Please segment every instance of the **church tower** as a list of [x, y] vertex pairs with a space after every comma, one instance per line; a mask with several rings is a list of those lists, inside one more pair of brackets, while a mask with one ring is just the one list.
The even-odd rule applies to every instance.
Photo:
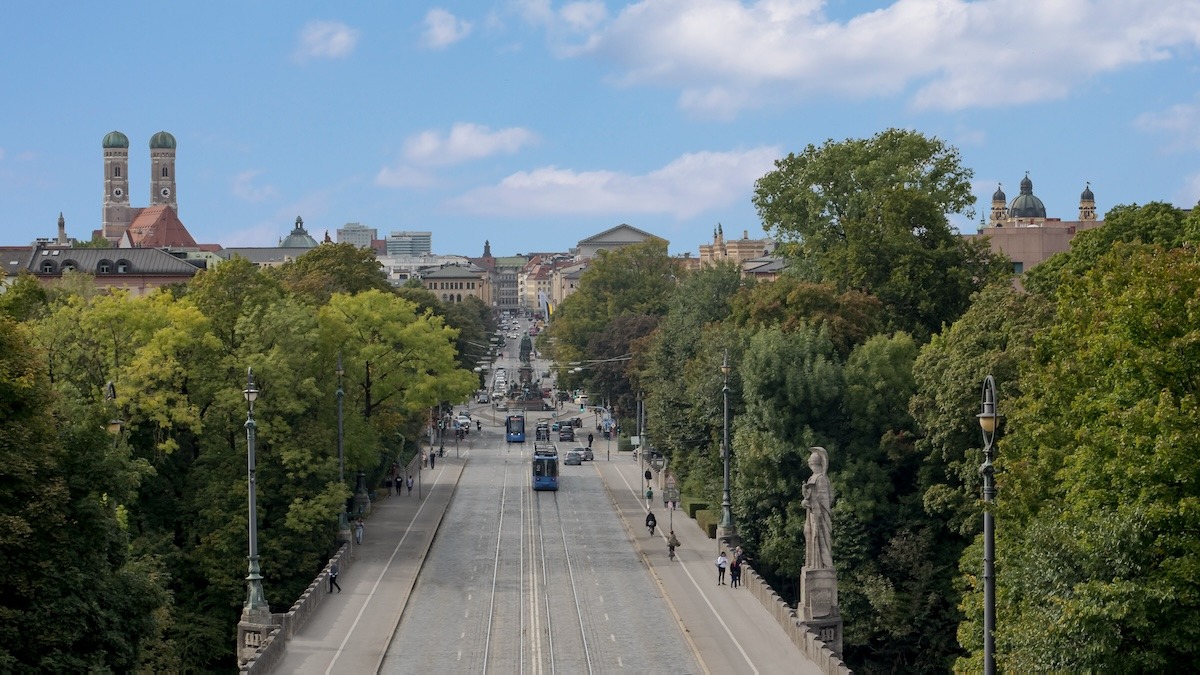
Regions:
[[176, 140], [169, 132], [161, 131], [152, 136], [150, 142], [151, 164], [151, 187], [150, 206], [169, 205], [178, 214], [175, 173]]
[[129, 227], [131, 220], [128, 183], [128, 157], [129, 139], [119, 131], [112, 131], [103, 138], [104, 178], [104, 194], [102, 214], [102, 235], [111, 241], [118, 239]]
[[1096, 209], [1094, 195], [1090, 188], [1090, 182], [1085, 184], [1085, 188], [1080, 197], [1078, 221], [1096, 221]]
[[1006, 196], [999, 184], [992, 198], [990, 224], [994, 226], [999, 226], [1008, 218], [1008, 212], [1006, 204], [1007, 201]]

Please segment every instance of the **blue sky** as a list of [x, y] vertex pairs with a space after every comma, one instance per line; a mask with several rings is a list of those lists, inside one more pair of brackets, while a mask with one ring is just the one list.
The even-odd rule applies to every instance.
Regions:
[[[0, 92], [0, 245], [20, 245], [53, 234], [61, 211], [71, 236], [86, 238], [100, 225], [103, 180], [101, 138], [113, 129], [130, 137], [131, 204], [149, 204], [149, 137], [163, 129], [176, 136], [179, 215], [197, 240], [231, 246], [274, 245], [299, 214], [317, 239], [350, 221], [380, 230], [429, 230], [435, 252], [479, 255], [487, 238], [495, 255], [566, 249], [582, 238], [625, 222], [671, 240], [671, 253], [696, 252], [720, 222], [727, 236], [764, 236], [751, 200], [754, 180], [772, 169], [774, 159], [829, 139], [862, 138], [892, 126], [915, 129], [954, 144], [974, 174], [977, 211], [984, 212], [998, 182], [1012, 198], [1026, 170], [1052, 218], [1075, 219], [1080, 191], [1089, 180], [1099, 208], [1161, 200], [1189, 207], [1200, 199], [1200, 4], [1194, 0], [901, 0], [897, 2], [837, 0], [646, 0], [642, 2], [517, 0], [406, 2], [8, 3], [0, 29]], [[956, 218], [964, 232], [977, 223]]]

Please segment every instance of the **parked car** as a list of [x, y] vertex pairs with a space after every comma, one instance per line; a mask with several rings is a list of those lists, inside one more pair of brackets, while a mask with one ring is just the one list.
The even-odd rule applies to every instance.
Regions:
[[583, 447], [577, 447], [573, 450], [580, 453], [584, 461], [594, 461], [594, 454], [591, 448]]
[[563, 463], [565, 465], [582, 465], [583, 457], [577, 450], [571, 450], [566, 453]]

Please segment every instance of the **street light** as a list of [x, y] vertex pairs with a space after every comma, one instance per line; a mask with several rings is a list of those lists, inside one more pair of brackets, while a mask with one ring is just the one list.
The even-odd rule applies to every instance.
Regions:
[[726, 348], [720, 369], [723, 376], [723, 434], [722, 447], [723, 469], [723, 486], [722, 513], [719, 528], [721, 532], [720, 539], [731, 545], [735, 532], [731, 508], [730, 481], [729, 409], [729, 396], [728, 377], [731, 371], [728, 359], [728, 351]]
[[993, 456], [993, 446], [998, 423], [996, 387], [993, 377], [989, 374], [983, 382], [981, 397], [981, 412], [976, 416], [982, 431], [984, 460], [979, 470], [983, 478], [984, 522], [984, 675], [995, 675], [994, 635], [995, 623], [994, 531], [994, 518], [991, 507], [995, 496]]
[[265, 599], [259, 565], [257, 534], [255, 433], [256, 427], [253, 408], [259, 393], [253, 381], [252, 370], [247, 368], [247, 384], [243, 394], [248, 406], [247, 420], [244, 425], [247, 433], [248, 499], [249, 509], [248, 531], [249, 535], [249, 572], [247, 576], [247, 597], [244, 605], [243, 620], [258, 623], [264, 623], [253, 619], [265, 616], [269, 619], [269, 606]]

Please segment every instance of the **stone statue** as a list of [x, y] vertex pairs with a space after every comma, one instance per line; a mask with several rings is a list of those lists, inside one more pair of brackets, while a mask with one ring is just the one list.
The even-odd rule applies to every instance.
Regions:
[[828, 466], [828, 455], [823, 447], [813, 447], [808, 463], [813, 473], [803, 487], [803, 497], [802, 504], [807, 513], [804, 531], [806, 544], [805, 567], [811, 569], [833, 569], [832, 551], [832, 525], [831, 510], [833, 499], [833, 490], [826, 474]]

